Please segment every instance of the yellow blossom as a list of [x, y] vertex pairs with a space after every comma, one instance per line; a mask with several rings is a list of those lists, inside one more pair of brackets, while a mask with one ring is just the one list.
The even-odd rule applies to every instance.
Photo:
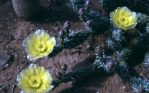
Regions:
[[25, 51], [26, 51], [28, 55], [27, 58], [32, 61], [33, 60], [37, 60], [35, 59], [41, 58], [47, 56], [52, 52], [55, 45], [55, 41], [56, 42], [54, 37], [50, 37], [48, 33], [43, 30], [37, 30], [37, 31], [29, 36], [23, 41], [23, 45], [25, 49]]
[[135, 28], [135, 27], [137, 24], [137, 17], [135, 12], [133, 12], [126, 7], [118, 7], [118, 8], [114, 10], [114, 11], [110, 13], [110, 17], [112, 22], [114, 26], [118, 28], [123, 30], [127, 30]]
[[44, 67], [36, 65], [37, 64], [31, 64], [28, 68], [24, 70], [19, 74], [17, 78], [18, 84], [19, 87], [26, 93], [45, 93], [52, 89], [53, 88], [52, 83], [52, 78], [48, 71], [45, 70]]

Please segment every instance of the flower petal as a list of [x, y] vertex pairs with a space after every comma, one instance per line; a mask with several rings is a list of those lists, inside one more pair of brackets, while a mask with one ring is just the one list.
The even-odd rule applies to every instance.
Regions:
[[53, 87], [52, 82], [52, 78], [48, 71], [45, 70], [44, 67], [36, 65], [37, 64], [31, 64], [28, 68], [24, 70], [19, 74], [17, 78], [18, 84], [19, 87], [26, 93], [45, 93], [52, 89]]
[[118, 7], [118, 8], [114, 10], [114, 11], [110, 13], [110, 17], [111, 21], [114, 26], [114, 27], [124, 30], [132, 29], [135, 28], [135, 27], [137, 23], [137, 17], [135, 12], [133, 12], [126, 7]]
[[28, 55], [27, 56], [28, 59], [32, 61], [33, 60], [34, 60], [47, 56], [53, 51], [53, 47], [55, 46], [56, 41], [54, 37], [50, 37], [48, 33], [44, 30], [37, 30], [36, 32], [28, 36], [23, 42], [23, 46]]

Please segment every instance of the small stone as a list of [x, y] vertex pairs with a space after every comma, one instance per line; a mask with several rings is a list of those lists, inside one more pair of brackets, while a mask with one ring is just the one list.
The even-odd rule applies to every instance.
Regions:
[[98, 90], [96, 93], [100, 93]]
[[122, 89], [125, 89], [127, 87], [123, 86]]
[[1, 66], [7, 63], [10, 58], [10, 55], [4, 54], [2, 55], [0, 55], [0, 66]]
[[19, 56], [15, 54], [15, 57]]
[[5, 64], [5, 68], [9, 67], [8, 66], [8, 64]]
[[24, 93], [24, 91], [20, 91], [20, 93]]

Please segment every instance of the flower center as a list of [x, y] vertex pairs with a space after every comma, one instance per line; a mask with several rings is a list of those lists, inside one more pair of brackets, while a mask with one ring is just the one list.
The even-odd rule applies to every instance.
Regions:
[[126, 18], [122, 17], [121, 20], [123, 22], [127, 21], [126, 20]]
[[120, 17], [118, 20], [118, 24], [122, 25], [123, 27], [127, 27], [129, 25], [129, 21], [128, 18], [124, 17]]
[[32, 76], [29, 81], [30, 86], [34, 88], [39, 88], [41, 86], [42, 82], [39, 78], [38, 76]]
[[41, 53], [46, 51], [46, 45], [44, 43], [40, 43], [37, 48], [38, 51], [41, 52]]

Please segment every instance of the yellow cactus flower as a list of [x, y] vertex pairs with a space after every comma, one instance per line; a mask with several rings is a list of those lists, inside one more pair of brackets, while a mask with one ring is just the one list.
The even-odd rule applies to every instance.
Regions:
[[17, 77], [18, 85], [23, 91], [23, 92], [28, 93], [45, 93], [49, 91], [53, 88], [52, 82], [52, 78], [48, 71], [45, 70], [44, 67], [36, 65], [37, 64], [31, 64], [28, 68], [22, 71]]
[[54, 37], [50, 37], [48, 33], [43, 30], [37, 30], [37, 31], [29, 36], [23, 41], [23, 45], [25, 49], [25, 51], [26, 51], [28, 55], [27, 58], [32, 61], [33, 60], [34, 60], [47, 56], [52, 52], [55, 45], [56, 41]]
[[118, 8], [114, 10], [114, 11], [110, 13], [110, 19], [115, 27], [116, 27], [123, 30], [127, 30], [135, 28], [135, 27], [137, 24], [137, 17], [135, 12], [133, 12], [126, 7], [118, 7]]

